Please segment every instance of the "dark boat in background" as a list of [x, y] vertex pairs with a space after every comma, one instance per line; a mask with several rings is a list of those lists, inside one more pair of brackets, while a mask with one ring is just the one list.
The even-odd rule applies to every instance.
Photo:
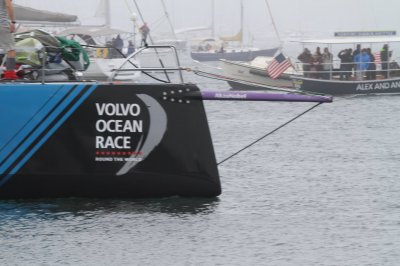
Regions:
[[[233, 61], [250, 61], [259, 56], [273, 57], [279, 48], [278, 47], [264, 48], [259, 48], [244, 44], [243, 38], [244, 28], [244, 12], [243, 1], [241, 0], [240, 5], [240, 29], [237, 34], [230, 36], [222, 36], [217, 39], [214, 36], [214, 11], [212, 11], [212, 37], [200, 39], [200, 41], [191, 47], [191, 52], [190, 54], [192, 59], [198, 61], [218, 61], [222, 59]], [[214, 3], [213, 8], [214, 10]]]
[[243, 48], [237, 47], [239, 48], [229, 48], [222, 51], [218, 50], [204, 51], [192, 51], [190, 54], [192, 59], [199, 61], [217, 61], [222, 59], [226, 60], [235, 61], [250, 61], [259, 56], [263, 56], [272, 57], [278, 50], [278, 48], [263, 49], [251, 48], [252, 47], [247, 48]]
[[305, 92], [309, 92], [316, 93], [332, 95], [360, 94], [369, 94], [392, 93], [400, 93], [400, 78], [396, 78], [376, 80], [349, 81], [333, 80], [314, 79], [297, 76], [292, 79], [294, 85], [294, 89]]

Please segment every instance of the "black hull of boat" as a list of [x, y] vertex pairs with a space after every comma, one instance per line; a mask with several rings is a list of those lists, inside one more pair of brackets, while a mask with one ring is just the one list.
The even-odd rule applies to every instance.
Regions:
[[333, 95], [366, 94], [398, 93], [400, 93], [400, 78], [387, 79], [383, 80], [374, 80], [352, 81], [326, 80], [319, 79], [301, 78], [297, 77], [293, 78], [293, 82], [294, 88], [301, 91], [317, 93]]
[[110, 198], [136, 198], [177, 196], [200, 197], [214, 197], [220, 195], [221, 189], [217, 166], [208, 124], [202, 100], [187, 100], [182, 96], [187, 92], [195, 92], [199, 90], [195, 85], [99, 84], [0, 84], [0, 105], [2, 109], [0, 116], [2, 127], [0, 131], [0, 199], [25, 198], [81, 197]]
[[274, 56], [278, 49], [276, 48], [270, 48], [272, 49], [267, 49], [251, 51], [223, 52], [225, 53], [215, 52], [191, 52], [191, 56], [193, 60], [202, 61], [217, 61], [221, 59], [223, 59], [233, 61], [250, 61], [259, 56], [266, 56], [270, 57]]
[[267, 86], [262, 86], [252, 85], [245, 83], [241, 83], [233, 81], [227, 81], [227, 82], [231, 88], [231, 90], [233, 90], [238, 91], [236, 90], [242, 91], [240, 90], [247, 91], [259, 91], [268, 90], [271, 88]]

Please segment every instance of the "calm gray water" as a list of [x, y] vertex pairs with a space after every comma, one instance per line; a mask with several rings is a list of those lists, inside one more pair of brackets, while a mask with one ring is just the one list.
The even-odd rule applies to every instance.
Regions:
[[[24, 201], [0, 201], [0, 265], [297, 265], [400, 265], [400, 95], [336, 98], [334, 103], [321, 106], [220, 166], [223, 194], [216, 199], [196, 199], [174, 198], [142, 200], [117, 200], [71, 199]], [[224, 158], [312, 106], [308, 103], [208, 102], [206, 107], [218, 161]], [[209, 81], [201, 87], [224, 89], [225, 83]]]

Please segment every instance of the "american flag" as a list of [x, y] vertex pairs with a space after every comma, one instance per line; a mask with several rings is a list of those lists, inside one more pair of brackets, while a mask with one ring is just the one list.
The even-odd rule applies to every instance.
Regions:
[[273, 79], [275, 79], [279, 77], [283, 72], [291, 66], [291, 64], [288, 58], [287, 58], [281, 53], [278, 54], [278, 55], [274, 57], [274, 58], [267, 68], [267, 72], [269, 76]]

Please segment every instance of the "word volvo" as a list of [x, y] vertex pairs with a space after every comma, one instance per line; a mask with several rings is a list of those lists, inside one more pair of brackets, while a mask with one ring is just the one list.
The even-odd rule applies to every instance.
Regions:
[[106, 103], [96, 103], [97, 114], [102, 119], [97, 120], [95, 126], [97, 134], [95, 142], [96, 142], [96, 149], [132, 149], [131, 142], [131, 133], [143, 133], [143, 120], [137, 119], [141, 112], [141, 108], [139, 104]]

